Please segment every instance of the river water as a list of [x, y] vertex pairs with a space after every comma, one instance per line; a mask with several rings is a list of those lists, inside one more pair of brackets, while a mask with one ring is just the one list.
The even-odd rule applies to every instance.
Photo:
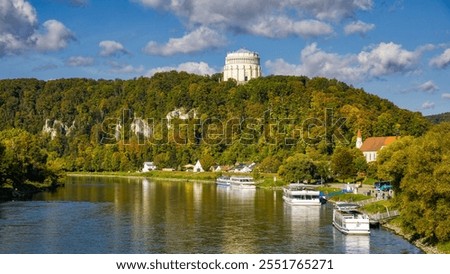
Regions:
[[0, 203], [0, 253], [17, 254], [45, 254], [49, 253], [80, 254], [112, 253], [117, 254], [191, 254], [195, 253], [212, 254], [304, 254], [383, 253], [398, 254], [423, 252], [402, 238], [382, 229], [372, 229], [370, 236], [345, 236], [332, 226], [332, 204], [316, 207], [293, 207], [283, 204], [281, 191], [260, 189], [252, 190], [243, 190], [217, 186], [213, 183], [177, 182], [152, 181], [140, 178], [80, 177], [68, 177], [65, 186], [54, 193], [40, 193], [31, 201], [19, 201]]

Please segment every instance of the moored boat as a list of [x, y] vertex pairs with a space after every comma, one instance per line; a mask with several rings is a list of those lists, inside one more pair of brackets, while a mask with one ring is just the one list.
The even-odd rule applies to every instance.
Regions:
[[351, 203], [337, 203], [333, 210], [333, 225], [340, 231], [345, 234], [351, 234], [366, 235], [370, 234], [370, 220], [367, 214], [365, 214], [358, 210], [359, 209], [359, 205]]
[[216, 179], [216, 184], [218, 185], [225, 186], [229, 186], [237, 188], [241, 188], [252, 189], [256, 188], [256, 186], [255, 182], [252, 177], [244, 176], [222, 176]]
[[256, 187], [256, 185], [254, 180], [252, 177], [242, 176], [231, 176], [230, 178], [231, 182], [231, 186], [237, 188], [251, 189], [255, 189]]
[[216, 184], [222, 186], [230, 186], [231, 184], [230, 176], [221, 176], [216, 179]]
[[291, 184], [283, 188], [283, 199], [287, 204], [294, 205], [298, 205], [313, 206], [325, 204], [326, 202], [325, 196], [319, 191], [310, 186], [303, 184]]

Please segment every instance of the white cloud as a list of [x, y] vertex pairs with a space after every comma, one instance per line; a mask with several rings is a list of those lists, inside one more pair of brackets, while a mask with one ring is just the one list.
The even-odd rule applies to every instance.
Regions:
[[94, 64], [94, 60], [92, 57], [74, 56], [69, 58], [66, 61], [66, 65], [75, 67], [86, 66], [90, 66]]
[[318, 48], [316, 42], [302, 49], [300, 57], [300, 64], [289, 64], [282, 59], [278, 59], [274, 61], [267, 61], [266, 64], [272, 74], [293, 75], [305, 75], [310, 77], [321, 76], [338, 79], [344, 81], [356, 82], [373, 78], [381, 77], [393, 74], [414, 71], [417, 67], [418, 60], [421, 54], [419, 50], [413, 51], [404, 50], [401, 45], [390, 43], [381, 43], [372, 47], [368, 50], [355, 54], [341, 55], [334, 53], [329, 53]]
[[425, 92], [432, 93], [438, 90], [439, 90], [439, 88], [434, 82], [430, 80], [418, 86], [418, 89]]
[[209, 28], [205, 27], [201, 27], [188, 34], [180, 38], [171, 38], [165, 45], [161, 45], [153, 41], [149, 42], [145, 48], [144, 47], [144, 52], [150, 54], [166, 56], [174, 55], [180, 53], [190, 53], [199, 51], [211, 48], [219, 47], [225, 45], [226, 43], [225, 39], [220, 34], [213, 30]]
[[57, 65], [53, 63], [46, 63], [48, 64], [41, 65], [33, 68], [32, 71], [44, 71], [53, 70], [58, 68], [58, 65]]
[[440, 55], [435, 57], [430, 60], [430, 65], [437, 68], [443, 69], [450, 65], [450, 48], [448, 49], [447, 49]]
[[48, 20], [43, 24], [44, 32], [40, 34], [36, 11], [32, 5], [27, 1], [21, 0], [0, 0], [0, 56], [11, 54], [17, 54], [27, 50], [34, 50], [47, 51], [58, 50], [66, 47], [68, 42], [74, 38], [73, 34], [61, 23], [55, 20]]
[[417, 63], [420, 56], [419, 52], [402, 49], [402, 46], [391, 42], [389, 43], [381, 43], [367, 52], [365, 50], [358, 55], [358, 61], [363, 71], [368, 74], [377, 77], [397, 73], [407, 72], [416, 69]]
[[[132, 0], [138, 2], [145, 6], [157, 9], [162, 9], [171, 12], [185, 21], [191, 26], [207, 26], [211, 28], [225, 29], [271, 37], [282, 37], [290, 35], [310, 36], [325, 35], [330, 35], [330, 26], [322, 21], [339, 21], [345, 18], [354, 17], [356, 12], [370, 10], [373, 5], [373, 0], [281, 0], [277, 1], [271, 0], [237, 0], [219, 1], [197, 0], [170, 0], [166, 1], [156, 0]], [[285, 29], [281, 28], [280, 22], [287, 22]], [[276, 26], [272, 26], [266, 21], [273, 22]], [[272, 32], [281, 30], [282, 34]]]
[[20, 0], [0, 0], [0, 56], [7, 54], [15, 53], [27, 47], [27, 40], [34, 32], [37, 26], [37, 16], [36, 11], [31, 4], [26, 1]]
[[274, 38], [285, 37], [291, 35], [296, 35], [304, 37], [320, 36], [325, 35], [329, 35], [333, 33], [333, 28], [329, 24], [316, 20], [311, 20], [293, 21], [287, 17], [273, 17], [268, 19], [264, 18], [259, 22], [248, 27], [248, 32], [257, 35]]
[[433, 102], [427, 101], [422, 104], [422, 109], [426, 110], [430, 109], [434, 109], [435, 105], [435, 103]]
[[103, 56], [110, 56], [122, 54], [128, 54], [128, 52], [122, 44], [118, 42], [109, 40], [104, 40], [106, 41], [102, 41], [99, 43], [100, 51], [100, 55]]
[[349, 24], [344, 27], [344, 31], [346, 35], [357, 34], [363, 35], [375, 28], [375, 25], [362, 22], [363, 21], [357, 21]]
[[110, 67], [111, 67], [110, 71], [117, 74], [130, 74], [141, 73], [144, 71], [144, 67], [141, 65], [137, 67], [134, 66], [129, 64], [123, 64], [116, 62], [109, 62]]
[[440, 96], [444, 99], [450, 99], [450, 93], [444, 93]]
[[359, 10], [366, 11], [372, 9], [373, 5], [373, 0], [289, 0], [283, 1], [284, 2], [291, 3], [294, 5], [298, 5], [299, 8], [306, 9], [319, 19], [340, 20], [343, 18], [346, 18], [354, 16], [355, 12]]
[[151, 70], [147, 73], [147, 76], [152, 77], [155, 73], [160, 72], [170, 71], [174, 70], [179, 71], [184, 71], [190, 73], [201, 75], [211, 75], [217, 73], [217, 71], [209, 66], [207, 63], [203, 62], [186, 62], [188, 63], [183, 63], [179, 65], [176, 67], [171, 67], [169, 66], [165, 67], [161, 67], [155, 68]]
[[54, 51], [59, 50], [65, 48], [70, 40], [74, 40], [74, 36], [71, 31], [64, 26], [61, 22], [54, 20], [47, 20], [43, 25], [46, 30], [44, 33], [38, 33], [34, 34], [31, 38], [36, 48], [41, 51]]

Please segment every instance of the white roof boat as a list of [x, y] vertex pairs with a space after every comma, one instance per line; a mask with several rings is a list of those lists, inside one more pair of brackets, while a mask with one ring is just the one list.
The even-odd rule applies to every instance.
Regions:
[[351, 234], [366, 235], [370, 234], [370, 220], [367, 214], [365, 214], [358, 210], [359, 209], [359, 205], [351, 203], [337, 203], [333, 211], [333, 225], [340, 231], [345, 234]]
[[226, 186], [230, 186], [238, 188], [254, 189], [256, 186], [254, 181], [252, 177], [242, 176], [222, 176], [218, 178], [217, 177], [216, 183], [217, 185]]
[[230, 186], [231, 184], [230, 176], [221, 176], [216, 179], [216, 184], [222, 186]]
[[283, 188], [283, 199], [287, 204], [294, 205], [301, 205], [310, 206], [321, 205], [327, 202], [323, 194], [318, 190], [314, 189], [314, 187], [303, 184], [291, 184], [288, 186]]

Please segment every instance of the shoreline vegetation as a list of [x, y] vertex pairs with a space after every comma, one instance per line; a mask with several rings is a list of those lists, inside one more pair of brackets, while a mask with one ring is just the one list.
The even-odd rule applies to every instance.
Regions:
[[[179, 171], [153, 171], [149, 172], [71, 172], [66, 174], [67, 176], [100, 177], [112, 177], [135, 178], [150, 178], [154, 180], [164, 180], [184, 182], [193, 182], [214, 183], [216, 178], [220, 176], [222, 173], [214, 172], [205, 172], [199, 173]], [[427, 254], [445, 254], [445, 252], [441, 252], [438, 247], [425, 244], [421, 239], [413, 239], [412, 235], [404, 232], [401, 228], [397, 221], [398, 217], [381, 224], [382, 227], [403, 238]], [[284, 182], [280, 180], [274, 181], [275, 174], [261, 174], [258, 180], [260, 187], [274, 189], [281, 188]], [[340, 198], [348, 198], [350, 194], [343, 194]], [[361, 194], [352, 194], [357, 196], [360, 201]], [[334, 188], [326, 188], [330, 191], [337, 190]]]
[[253, 174], [239, 174], [233, 173], [211, 172], [197, 172], [175, 171], [163, 171], [155, 170], [157, 171], [143, 172], [69, 172], [65, 174], [68, 176], [82, 176], [115, 177], [113, 176], [136, 178], [150, 178], [156, 180], [166, 180], [177, 181], [214, 183], [218, 177], [224, 174], [230, 175], [253, 176], [258, 184], [258, 187], [267, 188], [279, 188], [284, 185], [284, 181], [275, 174], [264, 173], [260, 173], [256, 176]]
[[64, 186], [64, 183], [58, 182], [46, 182], [42, 183], [32, 182], [26, 182], [22, 184], [21, 183], [20, 188], [15, 188], [11, 185], [0, 187], [0, 203], [3, 202], [18, 200], [28, 200], [32, 199], [32, 196], [38, 193], [47, 191], [51, 192], [55, 191], [59, 187]]

